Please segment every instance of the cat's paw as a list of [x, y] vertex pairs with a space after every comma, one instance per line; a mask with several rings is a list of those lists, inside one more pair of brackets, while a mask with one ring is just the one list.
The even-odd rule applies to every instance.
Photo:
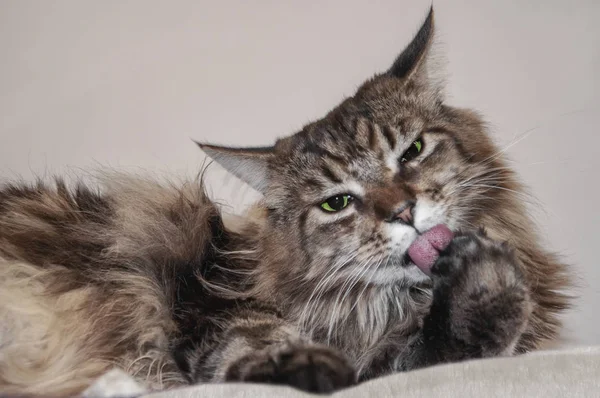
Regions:
[[434, 286], [434, 295], [432, 307], [423, 329], [428, 338], [435, 339], [441, 335], [447, 346], [443, 349], [458, 351], [458, 356], [469, 357], [482, 357], [512, 354], [517, 341], [527, 325], [533, 306], [520, 264], [514, 253], [513, 249], [506, 244], [490, 240], [482, 230], [476, 233], [458, 234], [444, 251], [431, 269]]
[[329, 393], [356, 384], [356, 372], [347, 360], [335, 350], [326, 347], [310, 346], [293, 346], [273, 351], [261, 351], [252, 353], [244, 357], [230, 367], [226, 375], [226, 381], [235, 381], [276, 384], [292, 386], [301, 390], [314, 393]]

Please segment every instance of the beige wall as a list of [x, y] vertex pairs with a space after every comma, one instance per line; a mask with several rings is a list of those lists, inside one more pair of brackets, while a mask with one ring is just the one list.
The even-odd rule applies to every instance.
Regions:
[[[193, 174], [204, 159], [189, 138], [226, 144], [251, 145], [269, 144], [278, 136], [290, 133], [323, 114], [374, 72], [386, 68], [421, 22], [430, 0], [348, 1], [104, 1], [0, 0], [0, 177], [44, 175], [106, 165], [137, 171]], [[581, 301], [567, 318], [567, 336], [573, 344], [600, 343], [600, 266], [594, 251], [600, 247], [600, 190], [598, 180], [600, 133], [593, 117], [600, 109], [600, 1], [545, 0], [435, 1], [440, 38], [448, 61], [448, 95], [453, 104], [476, 107], [486, 115], [492, 130], [535, 195], [546, 211], [536, 211], [550, 246], [565, 255], [579, 279]], [[230, 178], [225, 184], [217, 169], [211, 173], [211, 191], [237, 209], [254, 197]], [[530, 135], [513, 145], [509, 144], [528, 131]]]

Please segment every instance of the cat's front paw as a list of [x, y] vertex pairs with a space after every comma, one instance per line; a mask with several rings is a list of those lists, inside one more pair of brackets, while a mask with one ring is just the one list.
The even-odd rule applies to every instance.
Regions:
[[260, 351], [249, 354], [230, 367], [226, 375], [226, 381], [236, 381], [288, 385], [308, 392], [319, 393], [329, 393], [356, 384], [356, 372], [350, 364], [341, 354], [334, 350], [326, 347], [306, 345], [308, 346], [293, 346], [275, 350]]
[[499, 243], [488, 238], [484, 231], [476, 233], [458, 234], [441, 254], [431, 270], [434, 286], [434, 296], [430, 315], [425, 319], [424, 331], [426, 339], [441, 339], [446, 343], [439, 349], [455, 351], [446, 353], [455, 359], [465, 359], [471, 357], [484, 357], [511, 354], [521, 334], [527, 325], [532, 309], [528, 286], [521, 271], [521, 266], [511, 247], [504, 243]]

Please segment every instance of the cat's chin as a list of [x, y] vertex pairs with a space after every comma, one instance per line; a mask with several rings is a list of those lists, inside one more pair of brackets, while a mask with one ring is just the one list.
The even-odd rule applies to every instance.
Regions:
[[389, 285], [401, 285], [407, 288], [420, 284], [426, 283], [431, 281], [430, 277], [419, 269], [414, 263], [410, 262], [404, 263], [403, 261], [402, 265], [394, 266], [389, 266], [379, 270], [366, 281], [370, 284], [384, 286]]

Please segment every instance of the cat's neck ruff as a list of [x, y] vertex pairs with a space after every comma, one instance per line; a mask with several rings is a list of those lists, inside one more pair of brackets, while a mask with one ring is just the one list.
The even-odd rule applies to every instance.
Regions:
[[428, 307], [431, 299], [431, 293], [430, 288], [426, 286], [410, 288], [400, 284], [391, 285], [360, 285], [348, 290], [338, 289], [330, 291], [315, 301], [294, 303], [290, 310], [292, 317], [299, 319], [300, 326], [306, 336], [315, 342], [330, 344], [341, 347], [351, 356], [361, 363], [361, 357], [388, 335], [398, 333], [406, 334], [406, 332], [417, 329], [422, 318]]

